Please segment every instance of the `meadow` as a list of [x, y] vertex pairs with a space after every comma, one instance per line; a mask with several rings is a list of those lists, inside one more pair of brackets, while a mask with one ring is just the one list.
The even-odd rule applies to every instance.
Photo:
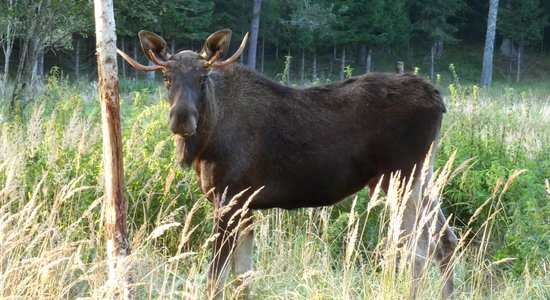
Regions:
[[[548, 299], [550, 295], [550, 91], [550, 85], [531, 83], [513, 87], [502, 84], [486, 89], [462, 83], [456, 74], [445, 83], [438, 83], [447, 105], [436, 162], [437, 174], [431, 187], [443, 198], [442, 205], [460, 239], [455, 278], [457, 299]], [[100, 117], [96, 84], [88, 82], [70, 83], [53, 72], [35, 101], [9, 114], [6, 99], [0, 101], [0, 299], [97, 299], [106, 297], [107, 271], [102, 207], [103, 179]], [[132, 277], [136, 299], [201, 299], [205, 296], [206, 276], [210, 255], [213, 214], [211, 205], [200, 193], [191, 170], [181, 170], [174, 157], [174, 142], [168, 127], [168, 107], [162, 85], [136, 81], [122, 81], [121, 99], [126, 190], [131, 246]], [[255, 212], [255, 270], [251, 278], [253, 299], [401, 299], [409, 295], [410, 281], [406, 267], [396, 267], [397, 247], [392, 238], [394, 206], [403, 195], [403, 187], [396, 182], [387, 195], [377, 194], [370, 200], [366, 190], [333, 207], [287, 211], [275, 209]], [[436, 269], [432, 266], [422, 282], [421, 299], [439, 298], [440, 286]]]

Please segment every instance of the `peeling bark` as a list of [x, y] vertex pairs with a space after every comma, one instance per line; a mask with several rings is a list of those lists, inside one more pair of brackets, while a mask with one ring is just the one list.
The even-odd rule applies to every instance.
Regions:
[[126, 226], [127, 218], [127, 205], [124, 193], [124, 176], [122, 154], [122, 143], [118, 85], [118, 70], [116, 52], [116, 39], [112, 0], [94, 0], [96, 27], [96, 42], [98, 73], [98, 82], [102, 121], [105, 181], [104, 209], [107, 246], [107, 259], [109, 270], [109, 280], [108, 285], [114, 298], [132, 299], [133, 295], [130, 288], [131, 280], [127, 258], [130, 253], [130, 245]]

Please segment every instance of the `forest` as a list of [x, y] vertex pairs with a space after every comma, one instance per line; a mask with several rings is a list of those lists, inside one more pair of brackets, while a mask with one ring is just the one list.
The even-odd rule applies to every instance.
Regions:
[[[171, 0], [114, 0], [116, 46], [142, 64], [152, 66], [139, 45], [138, 31], [148, 30], [164, 37], [172, 54], [185, 50], [199, 51], [210, 34], [225, 27], [233, 31], [229, 53], [236, 51], [247, 32], [251, 36], [238, 62], [286, 86], [305, 88], [377, 72], [396, 73], [396, 63], [404, 63], [404, 71], [422, 76], [442, 93], [446, 107], [435, 162], [435, 176], [430, 184], [459, 239], [455, 265], [455, 299], [546, 299], [550, 298], [550, 54], [550, 1], [540, 0], [329, 0]], [[0, 299], [87, 299], [110, 298], [106, 249], [102, 129], [93, 0], [0, 0], [0, 270]], [[124, 191], [128, 204], [129, 263], [133, 291], [135, 299], [204, 299], [213, 242], [215, 211], [197, 184], [193, 168], [181, 168], [176, 159], [177, 142], [169, 128], [169, 103], [160, 72], [140, 72], [118, 57]], [[404, 192], [397, 183], [389, 192], [370, 195], [368, 188], [331, 207], [290, 210], [275, 209], [254, 211], [254, 270], [250, 276], [252, 299], [400, 299], [412, 297], [410, 270], [395, 264], [403, 254], [392, 241], [395, 212], [391, 204], [401, 202]], [[435, 266], [422, 277], [420, 299], [438, 298], [443, 288]], [[228, 285], [227, 299], [238, 293], [239, 286]]]

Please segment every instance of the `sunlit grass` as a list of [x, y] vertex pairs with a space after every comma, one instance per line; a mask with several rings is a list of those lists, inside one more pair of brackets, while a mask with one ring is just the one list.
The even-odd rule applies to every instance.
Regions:
[[[27, 106], [19, 120], [2, 113], [0, 117], [0, 298], [15, 299], [104, 298], [108, 296], [102, 206], [102, 177], [99, 120], [95, 101], [95, 86], [89, 84], [72, 89], [54, 81], [37, 102]], [[544, 209], [525, 216], [540, 224], [533, 216], [542, 215], [542, 223], [548, 220], [549, 178], [542, 175], [547, 166], [519, 165], [515, 168], [495, 169], [491, 179], [474, 171], [492, 157], [526, 162], [535, 161], [548, 152], [550, 132], [550, 98], [541, 94], [508, 90], [476, 91], [464, 88], [447, 97], [448, 110], [442, 134], [438, 163], [440, 171], [447, 163], [449, 172], [440, 172], [432, 185], [433, 191], [443, 197], [442, 205], [448, 213], [456, 211], [462, 219], [450, 219], [461, 239], [456, 264], [456, 299], [546, 299], [550, 295], [549, 256], [539, 253], [537, 264], [525, 264], [521, 272], [512, 272], [510, 265], [521, 259], [516, 253], [493, 255], [506, 241], [501, 227], [512, 223], [514, 214], [508, 194], [524, 196], [524, 178], [529, 178], [533, 206]], [[398, 247], [390, 224], [394, 213], [391, 204], [399, 202], [399, 183], [386, 195], [378, 194], [371, 200], [362, 192], [336, 207], [290, 211], [275, 209], [255, 212], [255, 267], [251, 279], [253, 299], [399, 299], [409, 295], [411, 282], [406, 264], [399, 268], [395, 261], [407, 253]], [[135, 88], [140, 92], [123, 95], [123, 117], [127, 197], [129, 202], [132, 277], [137, 299], [203, 299], [210, 256], [213, 213], [211, 206], [197, 191], [192, 172], [179, 170], [173, 155], [173, 142], [166, 127], [167, 106], [156, 90]], [[422, 281], [420, 299], [439, 298], [441, 286], [437, 270], [433, 263]], [[537, 227], [535, 234], [541, 238], [548, 238], [548, 227]], [[481, 192], [480, 202], [459, 202], [453, 199], [473, 199]], [[227, 296], [233, 295], [234, 287], [228, 285]], [[522, 232], [536, 228], [524, 227]]]

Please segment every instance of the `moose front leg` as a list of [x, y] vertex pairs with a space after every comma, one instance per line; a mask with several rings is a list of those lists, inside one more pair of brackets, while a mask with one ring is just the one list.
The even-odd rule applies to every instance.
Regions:
[[[215, 239], [213, 247], [213, 256], [208, 275], [207, 290], [209, 299], [223, 299], [223, 292], [227, 279], [231, 260], [237, 286], [237, 299], [248, 299], [248, 278], [252, 269], [253, 244], [252, 213], [239, 198], [230, 200], [229, 204], [224, 205], [222, 201], [214, 201], [216, 218], [215, 227]], [[223, 199], [222, 195], [215, 199]]]
[[234, 220], [231, 220], [231, 214], [227, 213], [217, 218], [215, 226], [216, 227], [215, 231], [216, 237], [214, 242], [212, 259], [208, 274], [207, 283], [207, 287], [208, 299], [219, 300], [223, 300], [223, 290], [227, 280], [229, 268], [229, 260], [234, 248], [237, 232], [235, 232]]
[[237, 295], [236, 294], [235, 299], [240, 299], [244, 300], [249, 299], [249, 283], [253, 266], [254, 232], [252, 226], [252, 214], [249, 210], [241, 221], [239, 231], [239, 235], [234, 255], [233, 253], [232, 268]]

